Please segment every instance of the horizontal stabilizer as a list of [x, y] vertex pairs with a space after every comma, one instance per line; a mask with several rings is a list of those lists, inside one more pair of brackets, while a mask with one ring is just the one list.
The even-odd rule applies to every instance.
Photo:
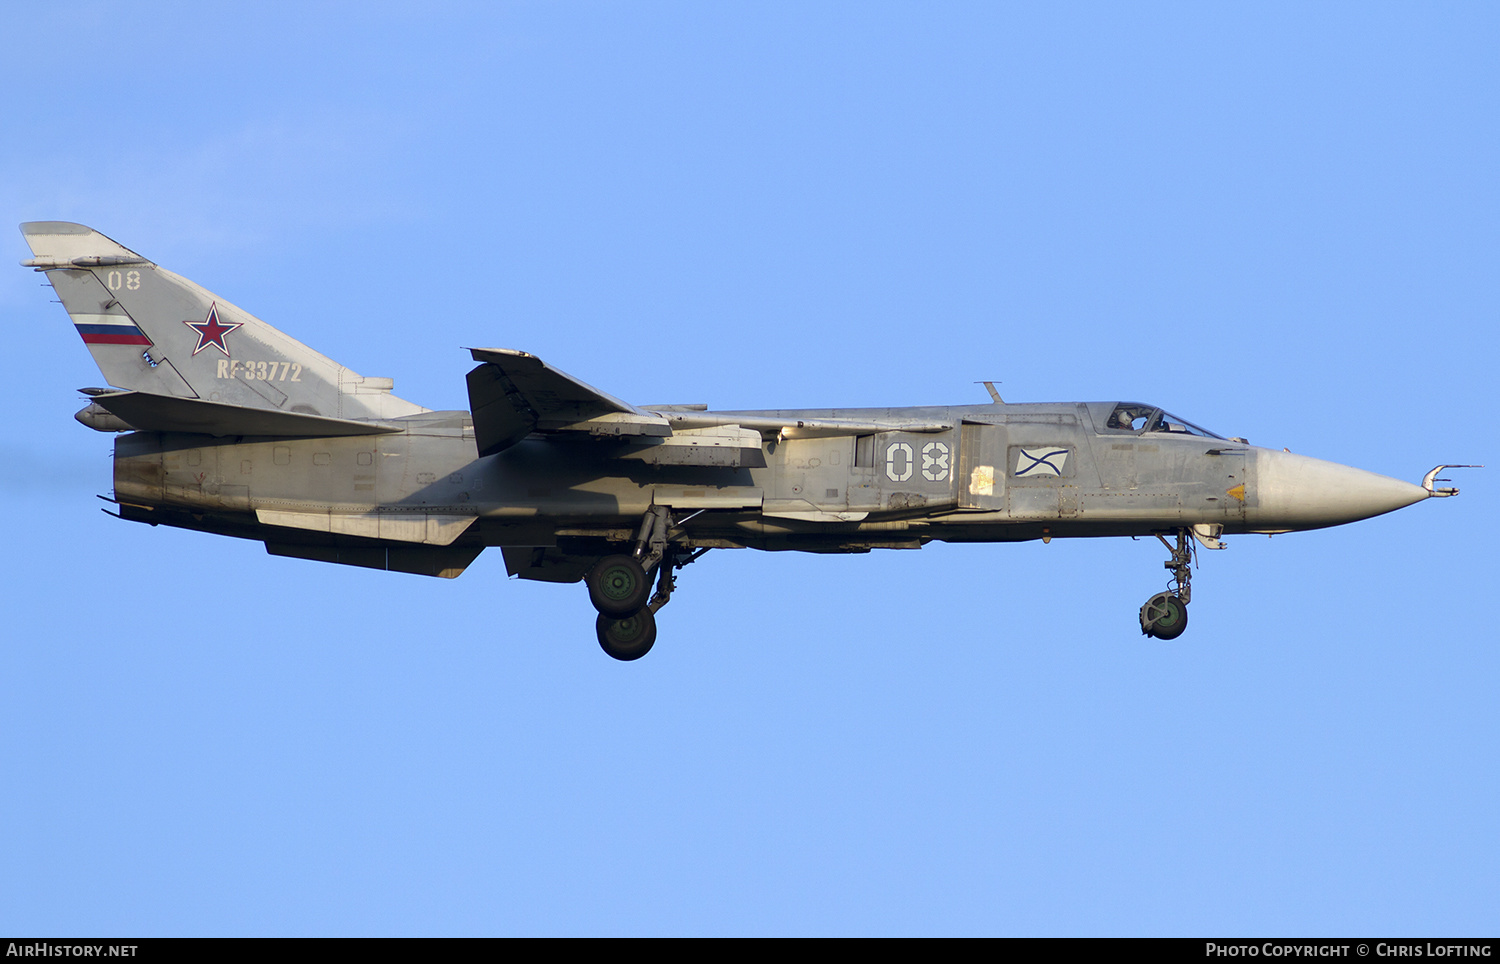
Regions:
[[381, 424], [297, 413], [245, 407], [218, 402], [137, 392], [120, 392], [95, 395], [92, 401], [139, 431], [193, 433], [224, 436], [336, 437], [396, 433], [401, 429]]
[[579, 431], [598, 436], [668, 436], [672, 432], [665, 419], [615, 398], [552, 367], [529, 353], [503, 349], [471, 349], [471, 356], [482, 364], [467, 375], [470, 403], [479, 455], [486, 456], [504, 450], [533, 432]]

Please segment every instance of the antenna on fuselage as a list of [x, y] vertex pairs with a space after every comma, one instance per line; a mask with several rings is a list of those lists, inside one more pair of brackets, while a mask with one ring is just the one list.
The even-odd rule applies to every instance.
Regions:
[[992, 381], [980, 381], [975, 384], [980, 384], [984, 386], [995, 404], [1005, 404], [1003, 400], [995, 387], [998, 382]]

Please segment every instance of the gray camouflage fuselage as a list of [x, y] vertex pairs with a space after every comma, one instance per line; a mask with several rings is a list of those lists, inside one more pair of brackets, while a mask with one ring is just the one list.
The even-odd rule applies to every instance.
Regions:
[[[673, 535], [678, 545], [842, 552], [919, 547], [928, 541], [981, 542], [1152, 534], [1196, 525], [1222, 527], [1222, 533], [1281, 532], [1335, 525], [1394, 510], [1429, 496], [1421, 486], [1306, 457], [1197, 435], [1098, 428], [1114, 404], [1065, 403], [881, 410], [715, 413], [725, 421], [749, 415], [780, 421], [905, 419], [953, 424], [948, 431], [769, 439], [762, 444], [764, 467], [655, 466], [629, 456], [644, 445], [623, 439], [530, 437], [493, 456], [479, 458], [468, 412], [431, 412], [392, 421], [404, 431], [379, 436], [265, 440], [135, 432], [117, 441], [115, 492], [127, 517], [264, 540], [273, 553], [377, 565], [379, 528], [339, 533], [261, 524], [294, 513], [342, 517], [432, 530], [433, 539], [399, 547], [408, 558], [388, 567], [433, 573], [462, 569], [485, 546], [548, 550], [505, 553], [513, 574], [574, 581], [593, 544], [630, 543], [642, 516], [654, 505], [668, 505], [682, 517], [705, 509]], [[1017, 475], [1020, 450], [1065, 452], [1059, 474]], [[922, 449], [944, 446], [947, 464], [924, 466]], [[442, 537], [469, 518], [462, 533], [445, 546]]]

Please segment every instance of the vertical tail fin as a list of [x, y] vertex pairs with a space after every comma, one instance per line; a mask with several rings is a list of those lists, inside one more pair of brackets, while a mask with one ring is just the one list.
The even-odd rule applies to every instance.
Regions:
[[106, 380], [116, 388], [259, 408], [343, 418], [393, 418], [426, 410], [391, 394], [392, 380], [362, 377], [190, 281], [164, 269], [88, 227], [66, 222], [27, 222], [20, 227], [35, 257], [23, 264], [45, 272]]

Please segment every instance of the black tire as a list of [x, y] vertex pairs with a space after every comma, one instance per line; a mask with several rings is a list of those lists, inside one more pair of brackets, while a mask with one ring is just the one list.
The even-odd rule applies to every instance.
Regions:
[[1143, 632], [1158, 639], [1169, 640], [1179, 637], [1186, 630], [1188, 619], [1187, 607], [1178, 596], [1168, 593], [1161, 593], [1148, 600], [1141, 610], [1141, 623]]
[[596, 633], [600, 644], [605, 653], [617, 660], [628, 661], [639, 659], [650, 651], [655, 642], [657, 631], [654, 615], [649, 609], [643, 609], [636, 614], [618, 620], [601, 614], [596, 618]]
[[613, 555], [601, 559], [585, 578], [592, 604], [600, 614], [618, 619], [633, 615], [641, 611], [647, 602], [650, 585], [648, 577], [637, 560], [629, 555]]

